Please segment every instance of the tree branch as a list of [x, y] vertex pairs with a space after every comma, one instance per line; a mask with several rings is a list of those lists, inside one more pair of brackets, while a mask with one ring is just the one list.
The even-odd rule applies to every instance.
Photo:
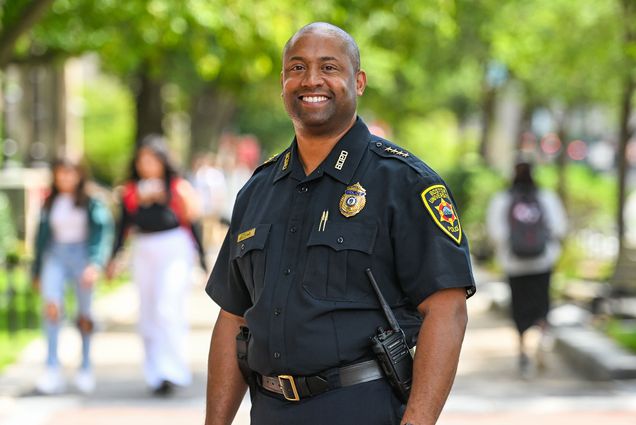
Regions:
[[54, 0], [34, 0], [26, 6], [17, 20], [0, 33], [0, 69], [5, 67], [10, 61], [13, 54], [14, 48], [20, 36], [31, 29], [43, 16], [53, 1]]

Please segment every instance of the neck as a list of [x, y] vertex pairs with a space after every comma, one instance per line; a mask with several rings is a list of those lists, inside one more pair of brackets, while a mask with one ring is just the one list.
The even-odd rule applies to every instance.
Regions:
[[296, 127], [295, 130], [298, 149], [299, 158], [303, 166], [306, 175], [310, 174], [321, 164], [342, 137], [355, 123], [356, 117], [354, 116], [349, 124], [339, 131], [328, 134], [316, 134], [303, 128]]

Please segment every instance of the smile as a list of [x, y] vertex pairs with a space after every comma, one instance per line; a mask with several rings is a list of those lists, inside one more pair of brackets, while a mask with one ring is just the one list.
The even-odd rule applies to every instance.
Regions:
[[326, 101], [329, 99], [325, 96], [301, 96], [301, 100], [308, 103], [317, 103]]

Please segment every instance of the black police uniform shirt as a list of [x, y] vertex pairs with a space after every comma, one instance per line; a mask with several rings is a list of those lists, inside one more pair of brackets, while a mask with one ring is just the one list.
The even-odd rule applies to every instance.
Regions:
[[422, 320], [416, 309], [421, 302], [436, 291], [446, 288], [465, 287], [469, 297], [475, 290], [467, 243], [450, 194], [441, 178], [420, 160], [385, 140], [371, 134], [359, 117], [355, 124], [339, 141], [321, 165], [308, 176], [304, 172], [295, 141], [286, 151], [259, 167], [238, 195], [228, 232], [205, 290], [221, 308], [233, 314], [244, 317], [252, 334], [248, 355], [249, 367], [263, 375], [307, 375], [373, 358], [369, 340], [379, 326], [389, 328], [365, 271], [370, 269], [411, 344], [415, 342]]

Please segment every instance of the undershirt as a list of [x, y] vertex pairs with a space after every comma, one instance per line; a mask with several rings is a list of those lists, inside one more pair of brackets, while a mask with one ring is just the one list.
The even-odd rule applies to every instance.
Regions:
[[86, 241], [88, 234], [88, 218], [86, 208], [76, 206], [74, 197], [68, 194], [58, 194], [53, 201], [50, 214], [50, 224], [54, 241], [61, 243], [77, 243]]

